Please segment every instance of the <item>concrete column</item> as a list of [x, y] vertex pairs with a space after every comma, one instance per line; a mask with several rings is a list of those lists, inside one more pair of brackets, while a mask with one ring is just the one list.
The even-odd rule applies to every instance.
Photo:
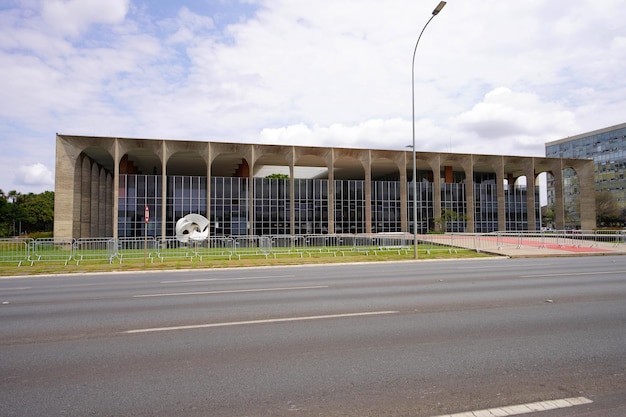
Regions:
[[368, 150], [364, 168], [365, 178], [365, 203], [365, 233], [372, 233], [372, 213], [371, 209], [372, 193], [371, 161], [371, 150]]
[[290, 172], [289, 176], [289, 208], [290, 230], [290, 234], [295, 236], [295, 177], [294, 179], [295, 173], [295, 167], [293, 161], [295, 159], [293, 155], [294, 152], [292, 148], [292, 162], [290, 162], [289, 168]]
[[98, 202], [99, 200], [98, 209], [98, 237], [107, 237], [106, 224], [106, 216], [107, 212], [106, 199], [107, 190], [106, 185], [106, 179], [107, 177], [105, 168], [101, 166], [99, 174], [99, 180], [98, 184], [99, 186], [98, 193], [99, 191]]
[[90, 237], [91, 203], [91, 162], [88, 157], [84, 157], [82, 165], [81, 184], [81, 211], [80, 209], [81, 229], [79, 238], [86, 238]]
[[505, 193], [505, 186], [504, 157], [499, 156], [497, 157], [493, 157], [492, 162], [493, 160], [492, 166], [496, 175], [496, 195], [497, 209], [498, 227], [498, 231], [505, 231], [506, 229]]
[[207, 163], [207, 170], [206, 174], [207, 182], [206, 187], [207, 199], [206, 203], [207, 207], [206, 214], [209, 221], [209, 228], [208, 226], [209, 234], [209, 238], [212, 234], [213, 228], [215, 227], [215, 223], [211, 219], [212, 214], [211, 209], [211, 202], [212, 180], [211, 176], [212, 158], [212, 149], [210, 145], [207, 148], [207, 153], [206, 157]]
[[399, 171], [400, 177], [400, 201], [401, 213], [400, 211], [401, 219], [401, 231], [407, 233], [409, 232], [408, 223], [408, 188], [407, 171], [406, 154], [405, 152], [404, 164], [400, 167]]
[[247, 235], [254, 235], [255, 227], [255, 190], [254, 177], [253, 175], [255, 167], [255, 149], [253, 145], [250, 150], [251, 154], [250, 159], [248, 162], [249, 166], [248, 179], [248, 192], [249, 196], [248, 201], [248, 224]]
[[105, 236], [109, 237], [113, 237], [113, 225], [112, 221], [113, 215], [113, 177], [111, 173], [107, 171], [106, 175], [105, 186], [106, 190], [105, 201]]
[[[166, 141], [162, 141], [161, 162], [162, 167], [161, 172], [161, 215], [161, 231], [162, 243], [167, 237], [167, 230], [166, 226], [167, 220], [167, 161], [169, 157], [167, 150]], [[173, 219], [176, 221], [177, 219]]]
[[80, 235], [81, 220], [80, 215], [81, 201], [80, 197], [81, 187], [82, 161], [79, 149], [73, 141], [69, 140], [62, 136], [57, 134], [56, 139], [55, 172], [54, 231], [54, 237], [58, 239], [69, 239]]
[[464, 165], [465, 177], [465, 188], [467, 217], [466, 226], [466, 231], [472, 234], [475, 230], [475, 196], [473, 173], [474, 175], [472, 155], [469, 155], [468, 159]]
[[535, 192], [535, 176], [534, 161], [531, 157], [530, 159], [524, 160], [524, 173], [526, 177], [526, 190], [527, 212], [527, 223], [529, 231], [536, 231], [536, 214], [535, 207], [536, 203]]
[[118, 217], [119, 207], [119, 194], [120, 172], [119, 166], [121, 160], [119, 139], [115, 139], [114, 146], [114, 153], [113, 157], [114, 161], [114, 170], [113, 175], [112, 194], [113, 192], [112, 203], [113, 206], [112, 211], [112, 229], [114, 239], [119, 237], [118, 223], [119, 221]]
[[328, 234], [335, 234], [335, 193], [334, 170], [334, 149], [330, 149], [330, 156], [327, 160], [328, 170]]
[[96, 163], [92, 163], [91, 178], [90, 197], [91, 201], [90, 208], [90, 237], [99, 237], [99, 208], [100, 204], [99, 199], [99, 189], [100, 171], [99, 167]]
[[555, 221], [555, 225], [557, 230], [563, 230], [565, 227], [565, 213], [564, 206], [563, 183], [562, 161], [558, 159], [558, 161], [552, 164], [552, 173], [554, 180], [555, 201], [554, 206]]
[[[431, 167], [433, 174], [433, 215], [435, 219], [441, 217], [441, 167], [440, 156], [437, 154], [429, 160], [429, 164]], [[441, 227], [440, 226], [436, 226], [437, 230]]]
[[596, 213], [595, 190], [595, 180], [594, 165], [593, 161], [577, 161], [572, 165], [577, 174], [579, 179], [580, 188], [579, 203], [579, 209], [581, 225], [581, 229], [586, 230], [592, 230], [596, 228]]
[[70, 237], [77, 238], [81, 236], [81, 220], [82, 198], [82, 177], [83, 173], [82, 167], [84, 155], [78, 158], [75, 165], [75, 175], [72, 193], [73, 197], [71, 227], [71, 234], [68, 236], [58, 233], [57, 222], [57, 217], [61, 218], [67, 214], [63, 211], [61, 211], [61, 207], [57, 205], [57, 200], [61, 199], [61, 194], [66, 190], [61, 190], [58, 188], [64, 188], [63, 185], [55, 185], [55, 228], [54, 237]]

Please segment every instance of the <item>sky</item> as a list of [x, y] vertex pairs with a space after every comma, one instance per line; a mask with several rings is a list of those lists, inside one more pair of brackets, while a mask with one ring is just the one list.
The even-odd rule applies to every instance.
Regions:
[[54, 191], [55, 133], [79, 135], [405, 150], [412, 144], [412, 100], [411, 73], [414, 68], [416, 147], [417, 151], [544, 156], [546, 142], [626, 122], [626, 0], [449, 0], [443, 10], [431, 20], [419, 41], [413, 63], [414, 44], [439, 0], [29, 0], [0, 0], [0, 190], [24, 193]]

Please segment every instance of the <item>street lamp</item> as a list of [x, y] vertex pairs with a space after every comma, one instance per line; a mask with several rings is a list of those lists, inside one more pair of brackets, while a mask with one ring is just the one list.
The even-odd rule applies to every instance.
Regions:
[[415, 83], [414, 79], [415, 71], [415, 58], [418, 45], [422, 35], [430, 22], [443, 8], [446, 4], [446, 1], [441, 1], [433, 11], [431, 16], [422, 29], [415, 45], [412, 62], [412, 145], [413, 167], [413, 176], [412, 180], [413, 196], [413, 225], [414, 247], [414, 259], [418, 259], [417, 230], [417, 182], [416, 177], [417, 173], [416, 164], [416, 153], [415, 130]]

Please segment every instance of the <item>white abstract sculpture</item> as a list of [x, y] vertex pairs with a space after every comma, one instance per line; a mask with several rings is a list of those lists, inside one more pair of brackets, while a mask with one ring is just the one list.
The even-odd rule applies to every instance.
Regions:
[[189, 240], [196, 241], [205, 240], [208, 238], [209, 228], [208, 230], [209, 221], [207, 218], [199, 214], [191, 213], [179, 219], [176, 224], [176, 236], [177, 240], [183, 243], [187, 243]]

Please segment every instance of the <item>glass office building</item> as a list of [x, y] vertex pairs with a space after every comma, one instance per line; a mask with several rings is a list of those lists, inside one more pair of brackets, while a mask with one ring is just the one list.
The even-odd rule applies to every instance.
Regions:
[[[626, 123], [550, 142], [545, 145], [546, 157], [592, 159], [594, 166], [594, 176], [595, 190], [610, 192], [621, 209], [626, 209]], [[577, 201], [581, 193], [580, 180], [572, 169], [564, 170], [563, 192], [566, 210], [570, 210], [570, 215], [574, 223], [580, 216]], [[555, 190], [554, 179], [548, 175], [548, 204], [552, 205], [555, 201]]]

